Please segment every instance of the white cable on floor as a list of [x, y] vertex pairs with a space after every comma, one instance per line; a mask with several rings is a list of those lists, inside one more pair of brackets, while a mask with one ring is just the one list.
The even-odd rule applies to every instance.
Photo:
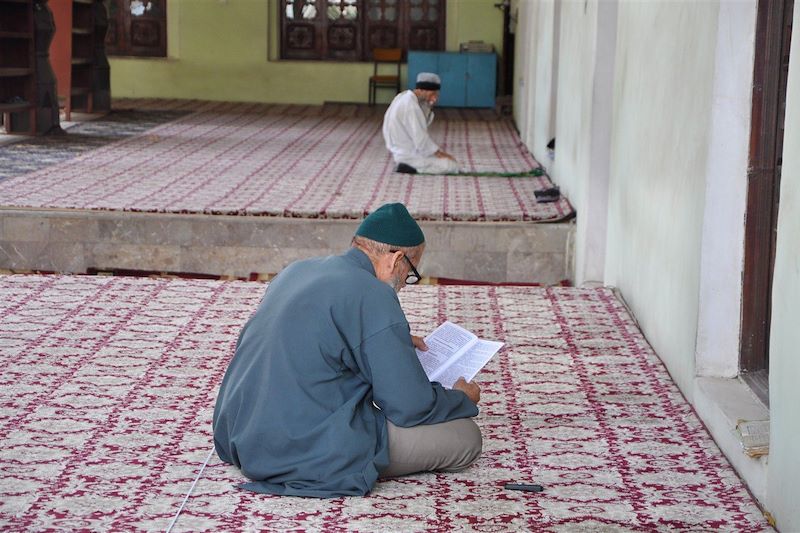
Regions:
[[196, 485], [205, 468], [210, 460], [215, 450], [213, 445], [205, 461], [198, 472], [192, 484], [184, 498], [176, 514], [166, 530], [165, 529], [165, 533], [170, 533], [190, 496]]

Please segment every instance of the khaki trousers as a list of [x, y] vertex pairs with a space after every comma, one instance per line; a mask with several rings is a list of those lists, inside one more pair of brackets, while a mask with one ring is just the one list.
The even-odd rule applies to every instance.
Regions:
[[463, 470], [477, 460], [482, 450], [482, 435], [477, 425], [470, 417], [438, 424], [424, 425], [407, 428], [398, 427], [387, 420], [390, 464], [386, 469], [381, 472], [381, 477], [395, 477], [418, 472], [435, 471], [456, 471]]

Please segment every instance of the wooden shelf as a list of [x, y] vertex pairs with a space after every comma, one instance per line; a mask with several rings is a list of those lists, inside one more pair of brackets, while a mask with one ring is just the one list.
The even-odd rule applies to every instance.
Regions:
[[0, 0], [0, 57], [0, 112], [6, 133], [36, 133], [37, 109], [35, 105], [36, 73], [36, 60], [34, 48], [33, 0]]
[[0, 103], [0, 113], [10, 113], [22, 111], [32, 108], [33, 104], [26, 102], [19, 103]]
[[91, 113], [93, 109], [94, 95], [93, 89], [96, 63], [94, 58], [95, 46], [96, 42], [95, 11], [97, 0], [72, 0], [71, 61], [71, 69], [69, 97], [69, 103], [66, 107], [68, 117], [72, 110], [79, 110]]
[[0, 68], [0, 77], [20, 77], [27, 76], [33, 73], [33, 68], [14, 68]]
[[[26, 32], [8, 31], [0, 31], [0, 38], [5, 39], [31, 39], [34, 37], [30, 33]], [[4, 0], [0, 0], [1, 3]]]

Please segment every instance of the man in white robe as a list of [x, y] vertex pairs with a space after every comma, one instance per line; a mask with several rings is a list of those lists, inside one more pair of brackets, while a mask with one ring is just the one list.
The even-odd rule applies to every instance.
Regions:
[[392, 153], [398, 172], [412, 173], [439, 174], [457, 173], [460, 167], [454, 157], [441, 149], [431, 138], [428, 132], [428, 128], [434, 117], [432, 109], [438, 100], [441, 83], [439, 76], [433, 73], [422, 72], [417, 77], [415, 89], [402, 92], [395, 97], [385, 113], [383, 125], [383, 134], [387, 149]]

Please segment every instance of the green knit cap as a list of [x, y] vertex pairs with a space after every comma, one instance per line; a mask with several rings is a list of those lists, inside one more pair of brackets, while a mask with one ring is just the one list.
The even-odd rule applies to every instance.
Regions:
[[356, 231], [356, 235], [370, 239], [374, 241], [391, 245], [405, 247], [413, 247], [424, 243], [424, 234], [419, 226], [409, 213], [406, 207], [400, 203], [384, 204], [365, 218]]

